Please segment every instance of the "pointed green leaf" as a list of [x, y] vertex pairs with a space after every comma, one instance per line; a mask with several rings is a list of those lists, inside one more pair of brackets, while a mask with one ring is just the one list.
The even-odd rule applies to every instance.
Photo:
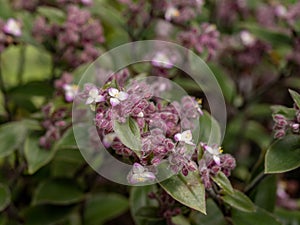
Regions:
[[288, 171], [295, 169], [300, 166], [300, 136], [298, 135], [289, 135], [284, 138], [277, 141], [272, 145], [270, 147], [267, 151], [265, 158], [265, 173], [280, 173]]
[[37, 188], [34, 195], [33, 199], [33, 203], [34, 205], [47, 203], [49, 204], [62, 205], [66, 205], [74, 203], [81, 201], [84, 197], [84, 193], [83, 192], [78, 186], [76, 183], [69, 179], [55, 179], [51, 180], [48, 180], [40, 184]]
[[289, 88], [289, 92], [297, 106], [298, 107], [300, 108], [300, 94], [297, 93], [297, 92], [290, 89]]
[[255, 210], [255, 206], [251, 200], [244, 194], [241, 192], [237, 190], [234, 190], [233, 194], [225, 194], [222, 198], [223, 201], [233, 207], [241, 211], [248, 212], [254, 212]]
[[234, 209], [232, 211], [232, 220], [234, 225], [254, 225], [252, 224], [259, 225], [282, 225], [277, 218], [273, 217], [275, 216], [262, 209], [257, 207], [255, 212], [245, 212]]
[[122, 214], [128, 210], [128, 205], [129, 207], [128, 201], [124, 196], [114, 193], [102, 193], [90, 197], [87, 201], [85, 208], [84, 215], [84, 224], [86, 225], [90, 225], [101, 224], [118, 216]]
[[1, 183], [0, 184], [0, 212], [4, 210], [10, 203], [11, 199], [11, 194], [9, 188], [5, 185]]
[[10, 123], [7, 123], [1, 126], [0, 127], [0, 144], [1, 142], [0, 149], [0, 158], [3, 157], [7, 156], [12, 153], [18, 148], [20, 147], [23, 142], [26, 135], [26, 129], [23, 125], [22, 122], [14, 122]]
[[231, 184], [231, 183], [227, 177], [223, 172], [219, 172], [218, 174], [217, 172], [217, 175], [211, 177], [214, 182], [222, 189], [226, 192], [230, 194], [233, 194], [234, 192], [233, 188]]
[[205, 190], [204, 185], [203, 185], [198, 173], [194, 173], [190, 172], [188, 176], [178, 175], [173, 176], [170, 178], [162, 182], [160, 182], [160, 184], [166, 192], [179, 202], [191, 208], [199, 211], [203, 213], [204, 214], [206, 214], [205, 195]]
[[133, 118], [129, 117], [128, 117], [125, 123], [121, 123], [116, 120], [114, 122], [113, 127], [114, 131], [123, 144], [132, 150], [137, 154], [139, 155], [141, 150], [141, 146], [140, 131], [139, 127], [137, 123]]

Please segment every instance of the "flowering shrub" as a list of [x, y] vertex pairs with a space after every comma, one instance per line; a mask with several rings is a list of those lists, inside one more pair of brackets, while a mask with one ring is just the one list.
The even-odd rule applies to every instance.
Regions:
[[[300, 189], [299, 177], [300, 155], [300, 80], [299, 76], [300, 60], [300, 3], [296, 1], [204, 0], [31, 0], [0, 0], [0, 122], [0, 224], [59, 225], [75, 224], [200, 225], [222, 224], [245, 225], [289, 225], [300, 224], [299, 203]], [[119, 53], [116, 47], [128, 45], [131, 52]], [[169, 42], [178, 44], [182, 52], [167, 48]], [[128, 58], [136, 62], [128, 65]]]

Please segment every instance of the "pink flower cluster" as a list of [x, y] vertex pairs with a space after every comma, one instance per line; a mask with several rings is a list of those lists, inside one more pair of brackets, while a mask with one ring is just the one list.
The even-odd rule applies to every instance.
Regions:
[[96, 46], [98, 46], [104, 42], [103, 30], [100, 22], [92, 17], [90, 12], [86, 9], [82, 9], [75, 5], [68, 5], [66, 13], [67, 17], [63, 24], [52, 23], [42, 16], [37, 18], [34, 24], [32, 32], [37, 41], [41, 43], [50, 51], [54, 54], [54, 59], [56, 64], [61, 65], [65, 68], [75, 68], [82, 64], [93, 61], [98, 57], [100, 53]]

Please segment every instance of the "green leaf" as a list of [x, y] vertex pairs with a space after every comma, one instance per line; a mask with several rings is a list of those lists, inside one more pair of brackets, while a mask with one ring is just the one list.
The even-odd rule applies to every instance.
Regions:
[[192, 211], [191, 216], [190, 214], [190, 219], [192, 223], [192, 224], [197, 225], [201, 224], [202, 225], [226, 225], [228, 224], [225, 219], [222, 213], [222, 212], [212, 199], [207, 199], [206, 208], [207, 206], [207, 215], [204, 215], [196, 211]]
[[291, 210], [280, 208], [276, 208], [275, 211], [275, 215], [279, 217], [280, 221], [285, 225], [300, 225], [300, 214], [299, 210]]
[[37, 137], [28, 137], [25, 143], [24, 151], [26, 162], [27, 160], [28, 168], [28, 172], [29, 174], [33, 174], [38, 170], [49, 162], [51, 161], [55, 154], [55, 152], [53, 149], [49, 150], [44, 149], [39, 147], [39, 138]]
[[154, 185], [149, 185], [147, 186], [136, 186], [131, 188], [130, 197], [130, 209], [132, 217], [136, 225], [148, 225], [148, 220], [143, 218], [137, 218], [136, 214], [140, 208], [148, 206], [157, 206], [157, 202], [155, 200], [151, 200], [148, 196], [149, 193], [156, 190]]
[[270, 146], [271, 138], [269, 134], [266, 130], [264, 126], [263, 126], [259, 123], [255, 121], [251, 121], [249, 120], [246, 125], [245, 130], [245, 137], [250, 140], [251, 140], [257, 144], [260, 148], [264, 150], [265, 149]]
[[191, 208], [203, 213], [204, 214], [206, 214], [205, 195], [205, 190], [204, 185], [203, 185], [198, 173], [194, 173], [190, 172], [188, 176], [178, 175], [173, 176], [170, 178], [162, 182], [160, 182], [160, 184], [165, 191], [175, 199], [179, 202]]
[[220, 127], [218, 123], [208, 112], [204, 111], [203, 110], [204, 115], [200, 117], [200, 123], [199, 121], [200, 126], [200, 129], [199, 140], [208, 144], [209, 145], [216, 144], [220, 144], [221, 138], [221, 131]]
[[4, 185], [5, 184], [0, 183], [0, 212], [4, 210], [10, 203], [11, 199], [11, 194], [9, 189], [8, 186]]
[[144, 219], [154, 221], [159, 221], [163, 219], [162, 217], [159, 217], [159, 207], [151, 206], [144, 206], [146, 207], [142, 207], [137, 211], [135, 216], [140, 219]]
[[278, 105], [273, 105], [275, 106], [271, 106], [271, 108], [274, 114], [281, 114], [287, 118], [288, 119], [292, 119], [294, 118], [296, 113], [296, 109], [292, 108], [289, 108], [284, 106]]
[[177, 215], [179, 216], [172, 217], [172, 222], [177, 225], [191, 225], [191, 224], [187, 218], [182, 215]]
[[141, 144], [140, 133], [139, 127], [137, 123], [133, 118], [129, 117], [128, 116], [125, 123], [121, 123], [116, 120], [114, 121], [113, 126], [114, 131], [123, 144], [132, 150], [138, 155], [140, 155], [141, 148]]
[[277, 184], [277, 180], [275, 175], [272, 175], [268, 176], [260, 182], [260, 183], [255, 190], [255, 192], [254, 203], [261, 208], [262, 208], [270, 212], [273, 212], [276, 204], [276, 200]]
[[0, 127], [0, 144], [1, 142], [0, 149], [0, 158], [3, 157], [7, 156], [14, 152], [16, 149], [20, 147], [23, 142], [26, 135], [26, 129], [21, 122], [10, 122], [12, 123], [7, 123], [1, 126]]
[[232, 220], [234, 225], [254, 225], [252, 224], [259, 225], [283, 225], [279, 222], [280, 221], [273, 216], [273, 215], [262, 209], [258, 207], [257, 207], [255, 212], [245, 212], [234, 209], [232, 211]]
[[290, 89], [289, 88], [289, 92], [292, 97], [298, 108], [300, 108], [300, 96], [297, 92]]
[[265, 173], [280, 173], [288, 171], [295, 169], [300, 166], [300, 136], [298, 135], [289, 135], [284, 138], [277, 141], [272, 145], [270, 147], [267, 151], [265, 158]]
[[48, 204], [62, 205], [66, 205], [74, 203], [81, 201], [84, 197], [84, 193], [83, 192], [78, 186], [76, 183], [69, 179], [55, 179], [51, 180], [48, 180], [40, 184], [37, 188], [34, 194], [33, 199], [33, 203], [34, 205], [47, 203]]
[[62, 137], [59, 141], [56, 146], [57, 149], [78, 149], [76, 141], [74, 135], [72, 127], [71, 127], [64, 133]]
[[241, 192], [235, 189], [233, 194], [227, 194], [227, 193], [223, 196], [221, 197], [224, 202], [237, 209], [241, 211], [248, 212], [254, 212], [255, 210], [255, 206], [253, 203], [246, 195]]
[[25, 225], [42, 225], [40, 224], [47, 225], [51, 225], [56, 224], [61, 221], [67, 218], [71, 212], [73, 208], [74, 207], [66, 206], [61, 206], [41, 205], [37, 205], [39, 206], [34, 206], [29, 208], [24, 211], [25, 223]]
[[211, 177], [214, 182], [227, 193], [229, 194], [233, 194], [234, 192], [233, 188], [229, 180], [226, 175], [222, 172], [218, 172], [217, 175]]
[[63, 11], [57, 8], [45, 6], [40, 6], [39, 8], [38, 6], [37, 12], [39, 13], [45, 17], [51, 21], [49, 22], [58, 23], [56, 24], [61, 24], [65, 21], [66, 17], [66, 16]]
[[103, 224], [105, 222], [117, 217], [127, 211], [129, 206], [128, 201], [126, 198], [121, 195], [114, 193], [103, 193], [95, 195], [94, 195], [90, 197], [87, 201], [84, 213], [84, 224], [87, 225]]

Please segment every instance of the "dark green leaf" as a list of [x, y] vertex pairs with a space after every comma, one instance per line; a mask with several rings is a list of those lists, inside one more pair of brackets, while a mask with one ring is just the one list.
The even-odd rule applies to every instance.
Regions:
[[179, 216], [172, 217], [172, 222], [177, 225], [191, 225], [191, 224], [187, 218], [182, 215], [177, 215]]
[[164, 218], [160, 217], [159, 216], [159, 207], [149, 206], [144, 206], [146, 207], [142, 207], [137, 211], [135, 216], [139, 219], [153, 220], [158, 221], [156, 220], [161, 220]]
[[233, 194], [227, 194], [227, 193], [223, 196], [222, 197], [223, 201], [233, 207], [241, 211], [247, 212], [251, 212], [255, 211], [255, 206], [251, 200], [244, 194], [241, 192], [235, 189]]
[[90, 225], [101, 224], [118, 216], [122, 214], [128, 210], [128, 200], [124, 197], [121, 195], [113, 193], [101, 193], [103, 194], [98, 194], [90, 197], [86, 204], [86, 205], [84, 213], [84, 224], [86, 225]]
[[78, 149], [74, 135], [72, 127], [70, 128], [64, 133], [62, 137], [59, 141], [56, 146], [57, 149]]
[[1, 142], [0, 149], [0, 157], [4, 157], [12, 153], [18, 148], [20, 147], [23, 142], [26, 135], [26, 129], [23, 125], [22, 122], [10, 122], [12, 123], [7, 123], [1, 126], [0, 127], [0, 144]]
[[298, 135], [289, 135], [282, 139], [277, 141], [272, 145], [270, 147], [267, 151], [265, 158], [265, 172], [268, 173], [280, 173], [288, 171], [295, 169], [300, 166], [300, 136]]
[[295, 117], [296, 111], [294, 108], [288, 108], [284, 106], [278, 105], [273, 105], [275, 106], [271, 106], [271, 108], [274, 114], [281, 114], [287, 118], [288, 119], [293, 119]]
[[226, 175], [222, 172], [220, 172], [216, 175], [211, 177], [214, 182], [221, 188], [226, 192], [230, 194], [233, 194], [234, 192], [233, 188], [229, 180]]
[[279, 221], [278, 219], [277, 219], [271, 214], [264, 210], [260, 208], [256, 208], [256, 211], [254, 212], [245, 212], [234, 209], [232, 211], [232, 216], [233, 224], [236, 225], [254, 225], [252, 224], [259, 225], [282, 225]]
[[128, 117], [125, 123], [121, 123], [116, 120], [114, 121], [113, 128], [118, 137], [124, 145], [131, 149], [137, 154], [139, 155], [141, 150], [141, 146], [140, 131], [138, 125], [136, 121], [130, 117]]
[[74, 203], [81, 201], [84, 197], [84, 193], [82, 191], [75, 182], [72, 181], [68, 179], [55, 179], [51, 180], [48, 180], [39, 185], [37, 188], [33, 198], [33, 204], [38, 205], [36, 204], [41, 204], [45, 203], [59, 205], [66, 205]]
[[220, 209], [219, 208], [212, 199], [207, 199], [206, 208], [207, 206], [207, 215], [204, 215], [196, 211], [192, 211], [190, 218], [193, 225], [227, 225], [227, 223]]
[[282, 224], [287, 225], [300, 225], [300, 211], [298, 210], [291, 210], [280, 208], [276, 208], [275, 211], [275, 215], [279, 217], [280, 221], [282, 221]]
[[0, 184], [0, 212], [4, 210], [10, 203], [11, 199], [11, 194], [9, 188], [5, 185], [1, 183]]
[[273, 213], [275, 205], [276, 201], [277, 184], [277, 180], [275, 175], [269, 175], [271, 176], [267, 176], [264, 180], [262, 180], [255, 190], [255, 192], [254, 203], [261, 208]]
[[49, 163], [54, 156], [55, 155], [55, 151], [53, 149], [49, 150], [44, 149], [39, 147], [39, 138], [37, 137], [28, 137], [25, 143], [25, 147], [24, 151], [26, 162], [27, 160], [28, 168], [28, 173], [31, 174], [35, 173], [35, 172], [48, 163]]
[[60, 24], [64, 22], [66, 18], [66, 16], [63, 11], [57, 8], [45, 6], [40, 6], [42, 7], [38, 7], [38, 13], [39, 13], [43, 16], [50, 20], [50, 22], [56, 23]]
[[41, 205], [37, 205], [39, 206], [34, 206], [29, 208], [25, 210], [25, 225], [51, 225], [56, 224], [61, 221], [67, 218], [71, 212], [73, 208], [69, 206], [61, 206]]
[[250, 140], [251, 140], [257, 144], [261, 149], [265, 149], [270, 145], [271, 139], [270, 135], [269, 134], [266, 130], [264, 126], [263, 126], [259, 123], [255, 121], [248, 121], [246, 125], [245, 132], [245, 137]]
[[157, 202], [155, 200], [151, 200], [148, 196], [149, 193], [156, 190], [154, 185], [149, 185], [147, 186], [136, 186], [131, 188], [130, 197], [130, 206], [131, 214], [136, 225], [148, 225], [148, 220], [143, 218], [137, 218], [136, 215], [139, 209], [143, 207], [150, 206], [157, 206]]
[[289, 88], [289, 92], [292, 97], [298, 108], [300, 108], [300, 95], [296, 92], [290, 89]]
[[181, 203], [191, 208], [199, 211], [203, 213], [204, 214], [206, 214], [205, 195], [205, 190], [204, 185], [203, 185], [198, 173], [194, 173], [190, 172], [186, 177], [180, 174], [181, 175], [175, 175], [168, 179], [162, 182], [160, 182], [160, 184], [168, 194], [169, 194], [175, 199]]

